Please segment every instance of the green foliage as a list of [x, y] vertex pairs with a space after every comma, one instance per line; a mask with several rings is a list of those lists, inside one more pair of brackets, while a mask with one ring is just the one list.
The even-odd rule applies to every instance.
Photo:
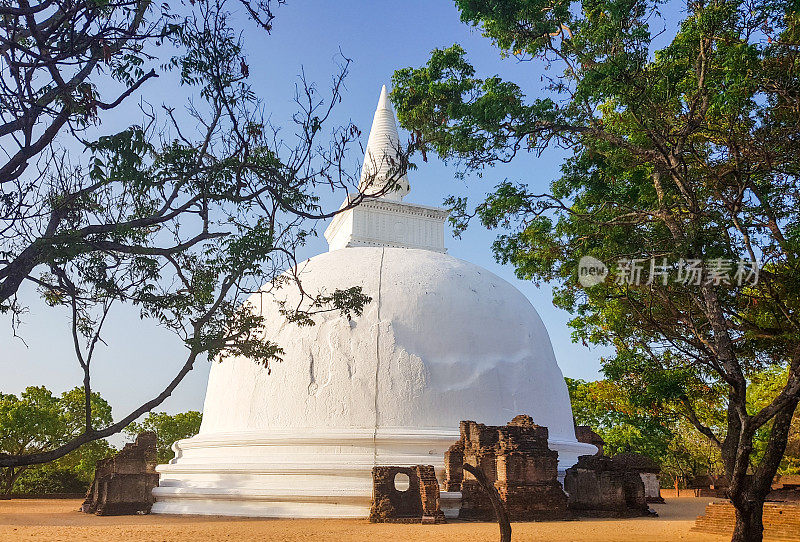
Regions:
[[117, 450], [105, 440], [100, 439], [85, 444], [78, 449], [52, 462], [27, 468], [17, 479], [12, 491], [17, 494], [35, 494], [39, 495], [77, 493], [85, 493], [94, 478], [95, 468], [97, 462], [114, 454]]
[[[313, 221], [337, 214], [323, 210], [317, 195], [321, 185], [344, 194], [358, 182], [345, 165], [360, 133], [354, 125], [330, 127], [331, 110], [339, 103], [350, 60], [344, 59], [326, 97], [308, 80], [296, 85], [298, 107], [291, 130], [278, 131], [250, 83], [243, 17], [269, 33], [273, 17], [271, 2], [193, 0], [174, 11], [170, 4], [146, 1], [104, 0], [100, 12], [92, 3], [50, 0], [17, 7], [0, 19], [0, 49], [7, 67], [0, 75], [0, 144], [6, 152], [0, 162], [0, 227], [4, 240], [0, 256], [0, 312], [19, 320], [25, 313], [19, 285], [30, 281], [47, 304], [68, 310], [76, 357], [88, 395], [93, 354], [104, 344], [102, 327], [120, 305], [138, 311], [141, 318], [172, 331], [187, 348], [184, 363], [165, 389], [111, 424], [76, 419], [72, 442], [45, 438], [48, 427], [40, 426], [41, 454], [0, 453], [0, 465], [8, 466], [47, 461], [71, 451], [76, 444], [114, 434], [167, 398], [200, 358], [220, 360], [242, 355], [267, 368], [281, 359], [281, 347], [263, 336], [263, 317], [246, 299], [277, 280], [299, 277], [285, 272], [296, 267], [296, 252], [315, 231]], [[308, 303], [285, 310], [288, 320], [311, 326], [317, 313], [334, 311], [347, 316], [359, 314], [370, 298], [356, 287], [332, 292], [306, 292]], [[180, 89], [171, 95], [148, 95], [153, 77], [171, 78]], [[108, 111], [138, 103], [144, 104], [131, 118], [117, 117], [114, 123], [101, 123]], [[26, 47], [8, 46], [24, 39]]]
[[[487, 227], [503, 229], [492, 247], [498, 261], [513, 265], [520, 279], [555, 282], [554, 304], [572, 313], [573, 338], [582, 342], [614, 346], [616, 354], [603, 362], [604, 373], [636, 407], [651, 405], [680, 416], [718, 446], [735, 505], [742, 510], [763, 500], [780, 462], [800, 393], [800, 94], [800, 6], [794, 1], [717, 0], [688, 4], [682, 20], [664, 47], [657, 50], [655, 33], [671, 23], [660, 16], [660, 1], [596, 0], [569, 2], [457, 0], [463, 21], [481, 28], [505, 55], [513, 55], [539, 68], [544, 87], [540, 98], [528, 100], [518, 85], [493, 77], [479, 78], [461, 46], [434, 51], [426, 66], [397, 70], [392, 95], [401, 123], [415, 134], [416, 147], [459, 162], [465, 172], [486, 173], [486, 168], [525, 151], [540, 152], [554, 144], [572, 150], [547, 194], [523, 183], [501, 182], [486, 200], [472, 206], [463, 198], [450, 198], [457, 233], [475, 219]], [[760, 261], [758, 281], [712, 282], [709, 271], [713, 262]], [[577, 281], [579, 260], [590, 255], [611, 267], [610, 280], [585, 288]], [[788, 370], [787, 378], [764, 392], [765, 401], [748, 401], [748, 387], [766, 372]], [[703, 260], [701, 281], [679, 280], [678, 269], [691, 260]], [[643, 265], [642, 281], [625, 280], [623, 265], [633, 259]], [[648, 269], [650, 261], [672, 273], [666, 283]], [[766, 438], [761, 452], [755, 443]], [[628, 432], [619, 439], [636, 439]]]
[[171, 447], [174, 442], [194, 436], [199, 432], [202, 419], [202, 413], [195, 411], [190, 411], [173, 415], [162, 412], [150, 412], [142, 422], [134, 422], [125, 429], [125, 433], [133, 437], [144, 431], [151, 431], [156, 433], [157, 439], [158, 460], [160, 464], [167, 463], [174, 458], [174, 452]]
[[[589, 426], [603, 438], [606, 443], [604, 453], [610, 456], [624, 452], [631, 452], [648, 456], [661, 466], [663, 482], [668, 485], [676, 478], [686, 481], [700, 475], [710, 474], [719, 475], [722, 471], [719, 449], [707, 438], [696, 431], [686, 419], [676, 414], [674, 410], [663, 405], [656, 396], [642, 389], [637, 393], [610, 379], [588, 382], [566, 378], [576, 424]], [[721, 419], [721, 401], [709, 395], [702, 403], [703, 410], [707, 417], [704, 421], [710, 424], [712, 418]]]
[[75, 470], [58, 468], [53, 464], [35, 466], [26, 470], [16, 481], [12, 490], [13, 494], [22, 495], [54, 495], [77, 494], [85, 493], [91, 483], [91, 477], [87, 480], [82, 478]]
[[648, 409], [632, 400], [621, 387], [608, 380], [589, 382], [566, 378], [576, 425], [587, 425], [600, 435], [606, 443], [604, 449], [605, 454], [612, 456], [619, 453], [632, 452], [646, 455], [658, 463], [662, 462], [669, 444], [674, 437], [670, 422], [671, 417], [654, 408]]
[[[772, 367], [754, 376], [748, 389], [748, 403], [752, 411], [757, 411], [767, 405], [772, 399], [785, 385], [789, 375], [785, 368]], [[795, 412], [787, 440], [787, 446], [778, 470], [778, 474], [789, 474], [793, 475], [800, 474], [800, 412]], [[758, 464], [763, 456], [770, 439], [772, 428], [772, 423], [768, 423], [757, 432], [754, 441], [754, 463]]]
[[706, 437], [698, 432], [691, 424], [684, 420], [678, 420], [673, 429], [673, 437], [669, 443], [666, 452], [662, 457], [660, 463], [662, 471], [661, 482], [666, 487], [671, 487], [676, 479], [682, 481], [684, 486], [696, 477], [706, 475], [718, 476], [723, 474], [724, 470], [721, 458], [720, 449]]
[[[687, 481], [702, 474], [721, 475], [724, 471], [719, 448], [710, 440], [695, 429], [678, 408], [659, 405], [658, 401], [648, 403], [647, 397], [658, 398], [647, 392], [646, 388], [636, 392], [611, 380], [588, 382], [566, 378], [576, 424], [589, 426], [606, 441], [605, 453], [609, 455], [625, 452], [634, 452], [648, 456], [661, 466], [665, 483], [669, 486], [671, 479], [678, 478]], [[786, 383], [787, 372], [774, 367], [753, 376], [748, 387], [748, 406], [754, 412], [764, 407]], [[706, 425], [721, 433], [725, 424], [724, 397], [721, 390], [717, 393], [706, 393], [702, 399], [695, 402], [696, 409]], [[800, 474], [800, 415], [795, 414], [785, 453], [777, 474]], [[757, 432], [754, 441], [753, 465], [759, 464], [769, 441], [772, 424], [768, 424]]]
[[[18, 397], [12, 394], [0, 394], [0, 453], [23, 455], [33, 453], [59, 446], [78, 435], [84, 428], [84, 397], [82, 388], [75, 388], [57, 396], [44, 387], [27, 387]], [[100, 440], [77, 450], [62, 458], [56, 463], [28, 471], [23, 467], [5, 467], [2, 472], [2, 491], [9, 493], [15, 489], [15, 483], [21, 484], [17, 491], [38, 492], [37, 487], [56, 486], [62, 482], [73, 488], [78, 481], [88, 484], [93, 474], [95, 459], [103, 457], [112, 450], [105, 441]], [[93, 424], [104, 425], [112, 423], [111, 406], [97, 393], [93, 393], [91, 399]]]

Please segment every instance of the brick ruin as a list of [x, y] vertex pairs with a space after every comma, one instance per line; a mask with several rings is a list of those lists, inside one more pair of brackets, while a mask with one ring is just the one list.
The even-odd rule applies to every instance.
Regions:
[[800, 502], [800, 475], [778, 475], [772, 486], [772, 490], [766, 500], [777, 501]]
[[[567, 470], [563, 488], [558, 479], [558, 453], [548, 447], [548, 428], [535, 424], [530, 416], [520, 415], [504, 426], [489, 426], [471, 421], [461, 421], [460, 426], [460, 439], [445, 452], [444, 491], [461, 493], [460, 519], [490, 521], [495, 520], [495, 512], [488, 495], [475, 477], [463, 468], [464, 463], [480, 469], [497, 491], [511, 521], [526, 521], [572, 519], [579, 517], [627, 517], [655, 515], [648, 505], [646, 482], [656, 485], [653, 493], [660, 498], [657, 480], [658, 466], [647, 458], [634, 454], [620, 454], [611, 458], [602, 455], [603, 440], [588, 427], [576, 427], [577, 440], [598, 446], [596, 455], [581, 456], [577, 464]], [[439, 522], [445, 519], [439, 507], [439, 486], [432, 466], [399, 467], [382, 466], [373, 468], [373, 503], [370, 516], [371, 522]], [[408, 476], [408, 489], [396, 488], [396, 477], [400, 474]]]
[[[800, 502], [765, 502], [763, 509], [763, 523], [764, 529], [763, 536], [765, 540], [796, 541], [800, 542]], [[729, 537], [733, 534], [735, 523], [735, 511], [733, 505], [729, 502], [711, 502], [707, 506], [703, 515], [698, 517], [691, 531], [719, 535]]]
[[695, 496], [700, 497], [728, 498], [729, 483], [728, 478], [724, 475], [701, 475], [695, 477], [688, 481], [687, 485], [687, 489], [693, 490]]
[[[376, 466], [372, 468], [373, 486], [373, 496], [369, 519], [372, 523], [418, 523], [429, 524], [445, 522], [444, 514], [440, 509], [440, 495], [439, 486], [433, 465], [417, 465], [412, 467], [388, 466]], [[408, 488], [398, 489], [398, 475], [408, 477]]]
[[[637, 473], [641, 479], [644, 486], [645, 500], [649, 503], [664, 503], [664, 499], [661, 497], [659, 480], [660, 468], [656, 463], [647, 457], [640, 454], [630, 453], [622, 453], [614, 456], [612, 460], [614, 469], [621, 471], [628, 471]], [[610, 459], [603, 454], [605, 443], [601, 437], [588, 426], [579, 426], [575, 425], [576, 439], [580, 442], [591, 444], [599, 449], [592, 457]], [[613, 502], [618, 502], [617, 494], [620, 488], [615, 488], [605, 498], [607, 502], [604, 507], [616, 508]], [[580, 510], [581, 506], [587, 504], [584, 497], [575, 498], [571, 496], [570, 502], [575, 501], [576, 510]], [[605, 461], [591, 463], [595, 467], [605, 470], [609, 469], [609, 463]], [[584, 468], [590, 464], [584, 461]], [[603, 477], [599, 472], [596, 477]]]
[[150, 512], [153, 502], [152, 490], [158, 486], [159, 475], [155, 470], [157, 459], [156, 445], [158, 440], [154, 432], [143, 432], [138, 435], [135, 442], [127, 444], [115, 456], [99, 461], [96, 467], [95, 476], [80, 511], [102, 515], [119, 515], [146, 514]]
[[630, 469], [625, 463], [605, 456], [580, 456], [578, 463], [567, 469], [563, 487], [569, 495], [569, 508], [582, 516], [597, 517], [630, 517], [654, 515], [647, 503], [644, 484], [638, 472]]
[[494, 513], [489, 497], [473, 476], [463, 470], [462, 465], [466, 463], [481, 469], [490, 483], [493, 483], [506, 507], [511, 521], [566, 519], [572, 517], [567, 505], [567, 497], [557, 479], [558, 453], [548, 448], [548, 429], [535, 424], [530, 416], [519, 415], [505, 426], [488, 426], [471, 421], [462, 421], [460, 425], [460, 440], [445, 453], [445, 491], [461, 491], [462, 499], [459, 519], [494, 520]]
[[661, 470], [658, 464], [651, 459], [643, 455], [634, 453], [622, 453], [613, 456], [613, 460], [619, 465], [630, 471], [637, 472], [642, 480], [645, 490], [645, 498], [648, 503], [663, 503], [665, 502], [660, 492], [660, 481], [658, 477]]
[[[723, 498], [728, 499], [729, 483], [727, 476], [723, 475], [701, 475], [695, 477], [688, 482], [687, 488], [693, 491], [695, 496]], [[765, 499], [768, 501], [777, 501], [800, 502], [800, 475], [776, 475], [771, 485], [771, 490]]]

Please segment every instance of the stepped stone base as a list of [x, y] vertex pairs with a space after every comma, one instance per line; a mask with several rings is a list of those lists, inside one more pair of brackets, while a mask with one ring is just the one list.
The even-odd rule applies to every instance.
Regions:
[[[156, 467], [162, 478], [154, 492], [156, 500], [151, 513], [239, 516], [253, 517], [330, 518], [365, 518], [369, 516], [373, 490], [372, 468], [377, 465], [413, 466], [421, 464], [432, 465], [440, 474], [444, 469], [444, 453], [460, 433], [449, 428], [419, 429], [414, 428], [338, 429], [324, 430], [305, 428], [298, 429], [202, 434], [175, 443], [176, 457], [168, 464]], [[547, 445], [557, 451], [564, 468], [571, 466], [587, 448], [594, 452], [594, 447], [579, 442], [551, 439]], [[440, 492], [440, 508], [448, 519], [458, 517], [462, 496], [459, 489]]]
[[[763, 518], [764, 528], [764, 541], [800, 541], [800, 503], [776, 502], [767, 502], [764, 506]], [[733, 533], [735, 521], [735, 510], [730, 502], [712, 502], [706, 507], [705, 514], [698, 517], [692, 531], [712, 534], [729, 535]]]

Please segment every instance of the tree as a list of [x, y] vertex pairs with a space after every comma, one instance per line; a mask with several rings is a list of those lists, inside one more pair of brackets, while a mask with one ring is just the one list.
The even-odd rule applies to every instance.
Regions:
[[[401, 124], [414, 133], [418, 148], [459, 162], [466, 171], [478, 171], [526, 151], [539, 152], [554, 144], [572, 151], [546, 195], [506, 180], [486, 200], [473, 208], [463, 197], [450, 199], [457, 232], [475, 216], [487, 227], [508, 229], [493, 244], [497, 260], [514, 265], [519, 278], [556, 281], [555, 304], [572, 312], [575, 338], [588, 342], [615, 345], [617, 354], [604, 363], [607, 377], [632, 390], [655, 389], [719, 447], [736, 513], [734, 540], [762, 540], [762, 504], [785, 451], [791, 421], [800, 396], [800, 267], [797, 254], [800, 247], [800, 15], [796, 1], [691, 1], [676, 33], [666, 46], [655, 51], [653, 29], [660, 30], [660, 2], [610, 0], [578, 2], [534, 0], [457, 0], [463, 22], [482, 28], [504, 54], [562, 70], [556, 77], [541, 71], [547, 95], [528, 102], [519, 86], [498, 77], [478, 78], [460, 46], [434, 51], [426, 67], [396, 71], [392, 96]], [[772, 365], [788, 369], [787, 380], [761, 408], [753, 409], [746, 396], [750, 377]], [[725, 418], [721, 428], [708, 427], [695, 410], [697, 395], [718, 385], [725, 389]], [[611, 280], [584, 288], [576, 280], [583, 255], [614, 266]], [[754, 438], [769, 423], [771, 432], [758, 464], [753, 464]]]
[[[648, 456], [660, 466], [662, 481], [683, 479], [688, 481], [700, 475], [717, 475], [721, 473], [720, 452], [709, 439], [696, 431], [685, 417], [681, 416], [648, 390], [632, 390], [609, 379], [591, 382], [566, 378], [575, 420], [578, 425], [588, 425], [605, 440], [604, 452], [609, 456], [625, 452], [632, 452]], [[708, 394], [703, 400], [695, 401], [695, 408], [700, 412], [705, 424], [717, 428], [724, 420], [721, 397], [717, 394]]]
[[695, 430], [693, 426], [684, 420], [678, 420], [673, 429], [674, 436], [668, 444], [667, 449], [660, 463], [662, 480], [670, 478], [677, 484], [681, 479], [688, 482], [697, 477], [704, 475], [717, 477], [723, 473], [723, 469], [719, 449], [706, 437]]
[[172, 415], [162, 412], [150, 412], [142, 422], [134, 422], [125, 429], [126, 434], [134, 437], [144, 431], [154, 431], [157, 436], [158, 463], [167, 463], [176, 456], [171, 447], [176, 441], [194, 436], [199, 432], [202, 419], [202, 413], [195, 411], [189, 411]]
[[[143, 317], [174, 332], [186, 346], [186, 358], [172, 380], [159, 393], [113, 423], [96, 425], [89, 399], [84, 405], [84, 428], [69, 441], [28, 454], [0, 454], [0, 468], [52, 461], [88, 442], [113, 435], [169, 397], [199, 358], [221, 359], [228, 355], [245, 355], [267, 368], [281, 356], [281, 347], [262, 336], [261, 318], [244, 300], [252, 294], [266, 295], [298, 277], [283, 270], [296, 268], [295, 252], [314, 231], [311, 221], [335, 215], [322, 209], [315, 192], [322, 187], [346, 192], [359, 178], [347, 169], [348, 150], [361, 134], [353, 124], [330, 128], [330, 141], [322, 140], [333, 106], [341, 101], [341, 89], [350, 61], [344, 57], [327, 97], [303, 78], [297, 88], [294, 140], [282, 140], [248, 82], [249, 67], [239, 28], [245, 22], [232, 20], [225, 0], [196, 0], [173, 11], [169, 4], [138, 0], [43, 0], [33, 3], [0, 3], [0, 143], [6, 154], [0, 161], [0, 312], [10, 313], [14, 326], [26, 310], [18, 295], [22, 283], [34, 284], [48, 304], [67, 309], [85, 397], [92, 397], [91, 367], [106, 321], [118, 306], [134, 307]], [[301, 307], [286, 307], [286, 317], [301, 324], [313, 324], [313, 315], [327, 310], [358, 314], [369, 299], [358, 287], [334, 292], [305, 292]], [[274, 17], [270, 0], [238, 0], [237, 4], [265, 33], [270, 31]], [[101, 121], [109, 110], [128, 108], [137, 96], [141, 105], [129, 127], [117, 132], [105, 131]], [[177, 97], [145, 94], [154, 77], [174, 78]], [[402, 154], [391, 166], [386, 191], [403, 175], [408, 165]], [[349, 198], [348, 209], [366, 197], [359, 191]], [[183, 92], [189, 99], [183, 111], [175, 105]]]
[[[18, 397], [11, 394], [0, 394], [0, 453], [19, 456], [33, 454], [62, 445], [81, 433], [84, 426], [84, 407], [83, 388], [77, 387], [56, 397], [46, 387], [28, 387]], [[95, 392], [91, 398], [93, 423], [97, 425], [112, 423], [111, 406]], [[4, 467], [2, 475], [2, 491], [6, 496], [10, 495], [17, 481], [30, 465]]]
[[[753, 377], [748, 388], [748, 400], [752, 410], [758, 410], [768, 404], [774, 396], [785, 386], [788, 376], [788, 372], [785, 368], [773, 366]], [[789, 429], [786, 448], [783, 459], [778, 469], [779, 474], [800, 474], [800, 412], [796, 410]], [[758, 463], [765, 452], [770, 440], [772, 424], [768, 422], [756, 434], [754, 441], [754, 462]]]
[[28, 466], [17, 480], [12, 489], [13, 494], [45, 495], [60, 494], [85, 494], [94, 477], [97, 462], [113, 455], [117, 450], [104, 439], [100, 439], [86, 443], [76, 450], [54, 461], [43, 464]]
[[607, 380], [591, 382], [566, 378], [576, 425], [588, 425], [604, 439], [604, 453], [610, 456], [625, 452], [631, 452], [646, 455], [658, 463], [662, 462], [673, 436], [669, 415], [653, 406], [643, 404], [638, 397], [631, 397], [626, 394], [624, 389]]

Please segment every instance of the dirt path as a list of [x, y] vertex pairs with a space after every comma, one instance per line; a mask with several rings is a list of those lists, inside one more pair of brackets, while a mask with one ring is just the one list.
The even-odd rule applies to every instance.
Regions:
[[[100, 542], [154, 542], [283, 541], [347, 542], [354, 541], [390, 541], [485, 542], [499, 539], [497, 524], [456, 522], [434, 526], [381, 524], [373, 525], [364, 520], [285, 520], [184, 516], [139, 516], [99, 517], [78, 512], [79, 500], [13, 500], [0, 502], [0, 541], [17, 542], [36, 541], [59, 542], [87, 541]], [[513, 541], [580, 542], [699, 541], [722, 542], [725, 538], [688, 532], [697, 515], [701, 514], [709, 498], [669, 498], [666, 505], [654, 505], [661, 517], [616, 520], [590, 519], [568, 522], [513, 523]]]

